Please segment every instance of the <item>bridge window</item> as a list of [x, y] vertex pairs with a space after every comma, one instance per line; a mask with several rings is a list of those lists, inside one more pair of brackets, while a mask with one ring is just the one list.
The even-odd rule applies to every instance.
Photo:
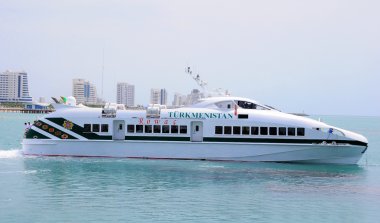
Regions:
[[84, 128], [83, 132], [91, 132], [91, 124], [84, 124]]
[[260, 127], [260, 135], [268, 135], [268, 127]]
[[224, 134], [231, 134], [232, 132], [232, 127], [230, 126], [224, 126]]
[[99, 132], [99, 126], [100, 128], [99, 124], [93, 124], [92, 127], [92, 131], [95, 132]]
[[241, 133], [241, 127], [239, 126], [234, 126], [233, 129], [233, 134], [236, 135], [240, 135]]
[[242, 128], [242, 134], [245, 135], [249, 135], [250, 133], [250, 127], [244, 126]]
[[179, 130], [177, 125], [172, 125], [171, 128], [171, 133], [174, 134], [178, 134], [178, 130]]
[[295, 136], [295, 132], [296, 134], [295, 129], [296, 128], [290, 127], [292, 128], [288, 128], [288, 136]]
[[272, 135], [277, 135], [277, 128], [275, 127], [270, 127], [269, 130], [269, 134]]
[[170, 130], [169, 125], [163, 125], [162, 128], [162, 133], [169, 133]]
[[297, 128], [297, 136], [305, 136], [305, 128]]
[[251, 127], [251, 135], [259, 135], [259, 127]]
[[215, 126], [215, 134], [223, 134], [223, 127], [221, 126]]
[[145, 125], [145, 133], [152, 133], [152, 125]]
[[286, 135], [286, 128], [284, 127], [279, 127], [279, 135], [283, 135], [282, 136]]
[[136, 133], [143, 133], [143, 125], [136, 125]]
[[187, 134], [187, 126], [185, 125], [181, 125], [180, 128], [180, 134]]
[[154, 133], [161, 133], [161, 126], [159, 125], [154, 125], [153, 128]]
[[[135, 131], [135, 126], [133, 125], [127, 125], [127, 132], [130, 133], [134, 133]], [[142, 129], [141, 127], [141, 131], [142, 133]]]
[[101, 132], [108, 132], [108, 124], [101, 124]]

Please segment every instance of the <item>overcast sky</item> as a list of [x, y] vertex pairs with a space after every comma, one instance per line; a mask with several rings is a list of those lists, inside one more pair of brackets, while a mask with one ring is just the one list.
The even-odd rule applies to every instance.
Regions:
[[328, 0], [308, 1], [302, 0], [196, 1], [160, 1], [95, 0], [39, 1], [0, 0], [0, 71], [11, 70], [25, 70], [29, 75], [31, 96], [37, 98], [72, 94], [72, 78], [84, 78], [95, 83], [101, 96], [102, 52], [104, 48], [104, 98], [108, 101], [116, 101], [116, 82], [127, 82], [136, 85], [136, 103], [146, 105], [149, 101], [150, 88], [164, 88], [168, 90], [170, 103], [175, 92], [188, 93], [198, 85], [184, 72], [186, 66], [193, 65], [210, 87], [229, 89], [232, 95], [252, 98], [288, 112], [304, 112], [314, 114], [380, 115], [380, 1], [359, 0]]

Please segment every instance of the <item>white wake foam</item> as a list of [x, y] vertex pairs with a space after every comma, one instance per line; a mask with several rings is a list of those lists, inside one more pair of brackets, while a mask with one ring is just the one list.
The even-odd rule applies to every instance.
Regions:
[[14, 158], [21, 157], [22, 155], [21, 150], [19, 149], [14, 149], [10, 150], [0, 150], [0, 159]]

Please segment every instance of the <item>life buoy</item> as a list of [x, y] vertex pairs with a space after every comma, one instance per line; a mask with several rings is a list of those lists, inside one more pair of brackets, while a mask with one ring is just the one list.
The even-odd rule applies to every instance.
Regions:
[[68, 135], [66, 134], [62, 134], [61, 137], [63, 139], [67, 139], [68, 137]]

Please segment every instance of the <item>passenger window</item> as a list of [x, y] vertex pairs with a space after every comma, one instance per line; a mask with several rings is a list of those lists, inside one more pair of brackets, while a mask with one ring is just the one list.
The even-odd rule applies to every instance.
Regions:
[[231, 134], [232, 132], [232, 127], [230, 126], [224, 126], [224, 134]]
[[241, 127], [239, 126], [234, 126], [233, 129], [233, 134], [236, 135], [240, 135], [241, 133]]
[[123, 130], [123, 124], [119, 124], [119, 130]]
[[178, 134], [178, 126], [176, 125], [172, 125], [171, 128], [171, 133], [174, 134]]
[[108, 124], [101, 124], [101, 132], [108, 132]]
[[279, 135], [283, 135], [282, 136], [286, 135], [286, 128], [284, 127], [279, 127]]
[[170, 131], [169, 126], [170, 125], [163, 125], [162, 128], [162, 133], [169, 133], [169, 129]]
[[259, 135], [259, 127], [251, 127], [251, 135]]
[[181, 125], [180, 128], [180, 134], [187, 134], [187, 126], [185, 125]]
[[223, 134], [223, 127], [221, 126], [215, 126], [215, 134]]
[[135, 131], [135, 126], [133, 125], [127, 125], [127, 132], [130, 133], [134, 133]]
[[153, 129], [154, 133], [161, 133], [161, 126], [159, 125], [154, 125]]
[[260, 135], [268, 135], [268, 127], [260, 127]]
[[305, 136], [305, 128], [297, 128], [297, 136]]
[[152, 133], [152, 125], [145, 125], [145, 133]]
[[91, 124], [84, 124], [84, 128], [83, 132], [91, 132]]
[[250, 127], [244, 126], [242, 128], [242, 134], [245, 135], [249, 135], [250, 133]]
[[136, 125], [136, 133], [143, 133], [143, 125]]
[[200, 131], [199, 130], [199, 126], [197, 125], [195, 129], [196, 132]]
[[269, 130], [269, 134], [272, 135], [277, 135], [277, 128], [275, 127], [270, 127]]
[[295, 136], [295, 128], [288, 128], [288, 136]]
[[92, 131], [95, 132], [99, 132], [99, 124], [93, 124], [92, 127]]

